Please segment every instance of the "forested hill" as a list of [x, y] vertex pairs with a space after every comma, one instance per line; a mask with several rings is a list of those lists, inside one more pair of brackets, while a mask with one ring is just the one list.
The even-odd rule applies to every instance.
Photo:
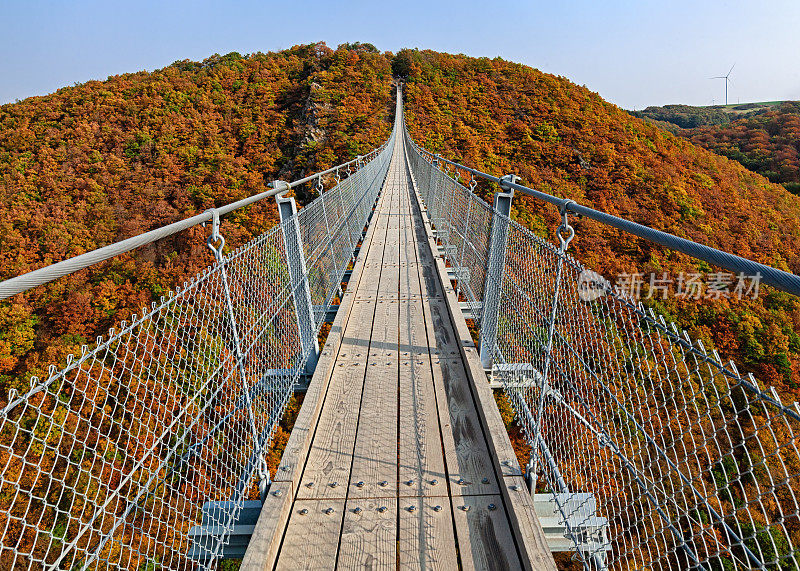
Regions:
[[[215, 56], [201, 63], [179, 62], [157, 72], [132, 74], [63, 89], [55, 94], [0, 107], [0, 277], [8, 277], [260, 191], [273, 178], [291, 179], [367, 151], [389, 136], [392, 116], [392, 71], [407, 75], [407, 117], [412, 136], [429, 149], [488, 172], [520, 174], [525, 184], [782, 268], [800, 272], [800, 198], [723, 158], [637, 119], [569, 81], [514, 63], [412, 50], [383, 55], [369, 45], [348, 45], [333, 51], [319, 44], [268, 54]], [[22, 389], [30, 372], [42, 375], [46, 363], [54, 362], [211, 261], [201, 228], [0, 303], [0, 404], [10, 384]], [[800, 380], [800, 304], [790, 296], [772, 293], [749, 302], [659, 300], [658, 309], [769, 383], [788, 390]], [[616, 273], [712, 269], [585, 221], [576, 221], [575, 256], [613, 280]], [[271, 202], [224, 221], [223, 230], [230, 244], [237, 245], [270, 225], [276, 216]], [[538, 233], [551, 237], [557, 224], [555, 209], [517, 196], [512, 216]]]
[[[407, 50], [400, 53], [394, 67], [407, 73], [407, 119], [412, 136], [428, 149], [489, 173], [513, 173], [521, 176], [523, 184], [783, 269], [800, 273], [800, 197], [731, 161], [635, 117], [568, 80], [499, 59], [475, 59], [432, 52]], [[787, 294], [780, 294], [765, 288], [758, 300], [743, 302], [679, 299], [645, 301], [711, 345], [768, 384], [788, 390], [800, 388], [800, 301]], [[659, 278], [667, 271], [676, 282], [681, 271], [706, 274], [719, 270], [586, 220], [572, 220], [577, 232], [571, 248], [576, 257], [614, 282], [619, 273], [656, 273]], [[512, 216], [539, 234], [553, 239], [558, 222], [556, 208], [517, 194], [514, 199]]]
[[698, 145], [737, 161], [746, 168], [784, 186], [793, 194], [800, 195], [800, 101], [777, 101], [764, 103], [751, 103], [738, 105], [703, 107], [680, 105], [653, 106], [640, 111], [630, 112], [634, 116], [645, 119], [661, 128], [686, 138]]
[[[394, 110], [390, 58], [368, 45], [345, 46], [334, 51], [319, 43], [270, 54], [213, 56], [200, 63], [183, 61], [151, 73], [133, 73], [62, 89], [56, 93], [0, 107], [0, 278], [5, 279], [265, 190], [268, 182], [278, 178], [292, 180], [369, 151], [389, 137]], [[207, 229], [197, 228], [0, 303], [0, 407], [11, 385], [24, 391], [30, 374], [45, 375], [48, 363], [60, 361], [118, 322], [212, 262], [205, 244]], [[232, 247], [271, 227], [278, 215], [272, 199], [225, 218], [221, 230]]]
[[792, 193], [800, 196], [800, 102], [785, 102], [762, 113], [733, 121], [727, 124], [700, 127], [682, 130], [679, 133], [695, 143], [739, 162], [747, 168], [783, 185]]
[[651, 106], [639, 111], [629, 111], [633, 116], [649, 120], [673, 132], [678, 132], [682, 129], [688, 129], [706, 126], [726, 125], [737, 120], [762, 114], [780, 105], [779, 101], [771, 102], [704, 106], [696, 106], [677, 104], [658, 106]]

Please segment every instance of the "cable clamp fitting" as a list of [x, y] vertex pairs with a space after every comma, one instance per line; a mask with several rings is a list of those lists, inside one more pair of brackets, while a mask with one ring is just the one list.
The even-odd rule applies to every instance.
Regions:
[[568, 199], [563, 201], [559, 207], [559, 209], [561, 216], [561, 223], [556, 232], [559, 240], [562, 252], [566, 251], [570, 242], [574, 238], [575, 232], [574, 228], [569, 224], [568, 217], [568, 208], [570, 204], [577, 204], [572, 200]]
[[514, 189], [507, 185], [507, 183], [514, 184], [521, 178], [517, 175], [511, 174], [506, 174], [500, 178], [500, 184], [501, 189], [513, 195]]
[[219, 233], [220, 223], [219, 212], [216, 208], [212, 208], [207, 211], [212, 214], [211, 226], [212, 224], [211, 233], [207, 239], [206, 243], [209, 249], [211, 250], [218, 262], [222, 260], [222, 251], [225, 244], [225, 238]]

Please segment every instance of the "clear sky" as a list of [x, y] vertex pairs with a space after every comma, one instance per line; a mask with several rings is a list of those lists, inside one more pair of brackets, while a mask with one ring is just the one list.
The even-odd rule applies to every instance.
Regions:
[[463, 0], [459, 2], [358, 0], [271, 1], [141, 0], [0, 0], [0, 104], [53, 91], [60, 87], [120, 73], [156, 69], [182, 59], [201, 60], [214, 53], [271, 51], [322, 40], [332, 47], [345, 42], [371, 42], [384, 52], [411, 46], [474, 56], [502, 57], [566, 77], [627, 109], [671, 103], [707, 105], [724, 100], [724, 82], [708, 78], [724, 74], [735, 63], [729, 88], [729, 103], [800, 98], [800, 0], [534, 0], [511, 2], [500, 0]]

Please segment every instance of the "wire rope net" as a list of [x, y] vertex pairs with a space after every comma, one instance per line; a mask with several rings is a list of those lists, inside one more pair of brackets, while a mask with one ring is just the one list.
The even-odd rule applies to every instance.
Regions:
[[[406, 132], [412, 172], [460, 291], [483, 333], [482, 309], [488, 289], [500, 291], [492, 376], [500, 379], [533, 451], [529, 471], [544, 528], [554, 524], [569, 542], [569, 550], [586, 568], [657, 569], [798, 568], [800, 532], [797, 495], [800, 490], [800, 456], [795, 435], [800, 431], [800, 407], [784, 404], [772, 388], [761, 387], [751, 375], [744, 375], [672, 324], [612, 288], [610, 284], [565, 252], [495, 211], [437, 165], [436, 157], [416, 146]], [[502, 225], [507, 233], [501, 273], [487, 273], [492, 225]]]
[[[0, 411], [0, 568], [206, 568], [215, 566], [247, 499], [257, 498], [269, 478], [264, 459], [273, 433], [312, 350], [301, 343], [296, 303], [299, 288], [308, 287], [314, 306], [313, 328], [316, 335], [337, 292], [382, 184], [391, 156], [391, 140], [359, 161], [356, 171], [292, 216], [249, 243], [224, 256], [220, 245], [216, 262], [168, 296], [146, 308], [59, 369], [53, 366], [45, 382], [34, 378], [27, 394], [11, 394]], [[286, 253], [285, 235], [296, 228], [300, 231], [303, 261]], [[292, 284], [289, 267], [305, 267], [302, 283]]]

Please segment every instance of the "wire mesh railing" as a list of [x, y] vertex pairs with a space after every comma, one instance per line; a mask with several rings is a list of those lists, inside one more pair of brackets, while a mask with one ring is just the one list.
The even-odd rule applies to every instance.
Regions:
[[[570, 552], [588, 568], [657, 569], [798, 568], [800, 539], [800, 457], [797, 438], [800, 433], [800, 407], [783, 404], [774, 389], [762, 387], [751, 375], [741, 375], [732, 363], [724, 363], [719, 355], [629, 297], [565, 252], [572, 235], [563, 204], [559, 246], [546, 242], [477, 197], [450, 172], [451, 164], [415, 145], [406, 132], [411, 169], [459, 291], [476, 320], [481, 335], [493, 338], [487, 359], [513, 405], [532, 451], [528, 472], [537, 500], [548, 501], [539, 515], [544, 529], [570, 539]], [[497, 179], [503, 188], [518, 187], [512, 179]], [[459, 171], [471, 177], [474, 172], [464, 167]]]
[[[315, 338], [336, 295], [382, 185], [392, 151], [391, 140], [368, 155], [331, 171], [338, 183], [324, 194], [317, 176], [321, 196], [253, 241], [224, 255], [215, 211], [209, 244], [217, 260], [202, 273], [136, 315], [59, 368], [51, 367], [47, 380], [32, 379], [28, 393], [12, 393], [0, 413], [0, 568], [121, 568], [130, 569], [211, 567], [222, 553], [246, 500], [262, 493], [270, 478], [264, 458], [275, 428], [314, 348], [303, 342], [300, 305], [311, 301], [310, 335]], [[38, 284], [58, 276], [44, 270], [33, 276]], [[299, 235], [300, 249], [288, 247], [292, 235]], [[9, 285], [10, 295], [31, 283]]]

